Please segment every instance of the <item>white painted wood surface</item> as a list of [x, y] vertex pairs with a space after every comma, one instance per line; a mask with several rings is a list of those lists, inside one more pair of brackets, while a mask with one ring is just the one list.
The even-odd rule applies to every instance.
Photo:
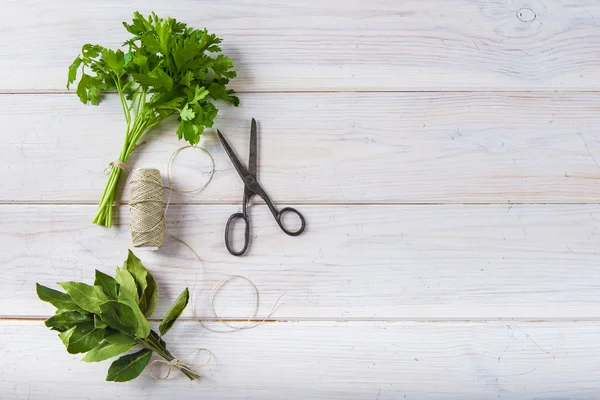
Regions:
[[[599, 322], [557, 323], [494, 323], [336, 322], [306, 322], [268, 323], [257, 329], [234, 334], [210, 334], [193, 322], [177, 324], [165, 339], [175, 354], [183, 356], [196, 347], [211, 348], [216, 358], [202, 371], [203, 381], [190, 383], [183, 377], [158, 382], [145, 374], [129, 384], [110, 384], [101, 381], [110, 363], [82, 363], [79, 356], [68, 355], [56, 335], [34, 321], [6, 321], [0, 325], [3, 340], [2, 363], [11, 367], [3, 369], [0, 389], [6, 398], [50, 398], [73, 399], [91, 398], [196, 399], [200, 397], [226, 399], [254, 398], [265, 399], [417, 399], [424, 398], [447, 399], [595, 399], [600, 389], [600, 371], [598, 367], [600, 326]], [[205, 361], [199, 356], [197, 363]]]
[[[497, 203], [600, 202], [598, 186], [600, 155], [600, 95], [596, 93], [562, 93], [554, 94], [518, 93], [376, 93], [290, 94], [243, 94], [240, 108], [224, 107], [217, 125], [226, 135], [242, 159], [248, 158], [249, 120], [255, 116], [260, 126], [259, 177], [273, 199], [280, 202], [339, 203]], [[1, 202], [80, 202], [96, 204], [107, 179], [101, 172], [118, 155], [124, 139], [124, 121], [115, 95], [97, 107], [81, 105], [76, 95], [49, 95], [13, 95], [0, 97], [0, 126], [7, 126], [1, 146], [0, 179], [6, 187], [0, 194]], [[215, 179], [202, 195], [174, 196], [174, 202], [197, 203], [222, 201], [239, 203], [242, 183], [212, 131], [208, 131], [202, 143], [216, 157]], [[177, 141], [174, 124], [160, 128], [130, 160], [131, 168], [150, 166], [164, 170], [171, 153], [186, 143]], [[198, 186], [208, 162], [202, 152], [197, 156], [183, 152], [176, 160], [173, 171], [186, 187]], [[127, 201], [129, 191], [125, 186], [122, 201]]]
[[[455, 399], [595, 399], [600, 391], [600, 134], [600, 2], [580, 0], [471, 1], [274, 1], [73, 1], [0, 1], [0, 240], [0, 399], [160, 398], [269, 399]], [[121, 147], [124, 127], [114, 94], [98, 107], [86, 107], [64, 89], [67, 66], [86, 41], [116, 46], [126, 38], [120, 24], [135, 10], [170, 15], [212, 30], [225, 39], [225, 51], [234, 58], [240, 74], [234, 85], [241, 92], [241, 108], [222, 107], [218, 125], [245, 159], [251, 117], [258, 118], [260, 133], [260, 181], [279, 204], [295, 205], [307, 216], [308, 232], [295, 239], [280, 233], [263, 205], [252, 207], [252, 248], [246, 258], [228, 256], [222, 238], [225, 219], [239, 208], [243, 186], [210, 131], [202, 143], [214, 154], [217, 169], [211, 186], [200, 195], [175, 196], [168, 227], [191, 243], [204, 257], [200, 269], [187, 249], [170, 238], [158, 252], [137, 252], [159, 280], [162, 298], [155, 320], [184, 286], [195, 286], [196, 317], [208, 318], [207, 301], [212, 286], [225, 276], [238, 273], [252, 279], [261, 290], [261, 315], [265, 315], [281, 293], [286, 293], [271, 320], [258, 329], [227, 335], [210, 334], [195, 323], [191, 308], [167, 338], [178, 357], [200, 346], [214, 351], [215, 360], [201, 372], [205, 380], [191, 384], [178, 374], [166, 381], [155, 381], [145, 375], [127, 385], [103, 382], [109, 363], [87, 364], [66, 353], [56, 335], [41, 324], [53, 310], [36, 299], [34, 283], [90, 279], [95, 268], [110, 272], [124, 259], [129, 242], [127, 206], [121, 206], [115, 229], [104, 229], [89, 224], [106, 178], [100, 173]], [[181, 146], [167, 123], [133, 156], [129, 168], [151, 166], [163, 170], [171, 152]], [[175, 182], [190, 188], [206, 177], [206, 160], [189, 152], [175, 160]], [[246, 317], [250, 302], [248, 287], [234, 282], [216, 306], [229, 319]], [[128, 186], [123, 185], [119, 202], [127, 204]]]
[[[233, 56], [240, 73], [235, 87], [243, 91], [406, 90], [508, 90], [541, 89], [597, 90], [600, 86], [600, 4], [592, 0], [532, 0], [518, 1], [428, 0], [426, 4], [419, 0], [388, 1], [384, 0], [308, 0], [300, 2], [252, 0], [220, 1], [176, 0], [172, 1], [66, 0], [51, 2], [40, 0], [4, 1], [0, 22], [3, 31], [0, 40], [3, 56], [0, 66], [0, 87], [7, 91], [64, 90], [66, 79], [65, 65], [70, 64], [84, 43], [92, 42], [108, 46], [119, 46], [127, 37], [119, 22], [129, 20], [134, 10], [173, 16], [218, 33], [224, 40], [224, 50]], [[534, 21], [524, 22], [518, 16], [519, 10], [531, 10], [535, 15]]]
[[[232, 258], [223, 246], [223, 229], [228, 216], [239, 209], [238, 205], [172, 207], [168, 227], [193, 246], [205, 260], [199, 269], [190, 251], [170, 237], [159, 252], [138, 251], [139, 256], [154, 273], [163, 291], [156, 317], [160, 317], [185, 286], [193, 286], [198, 273], [196, 304], [198, 317], [208, 318], [208, 298], [213, 286], [226, 275], [243, 274], [260, 286], [265, 314], [282, 293], [286, 293], [274, 318], [281, 320], [362, 320], [517, 319], [526, 320], [568, 318], [583, 319], [600, 318], [600, 224], [600, 205], [529, 205], [321, 206], [297, 206], [308, 218], [308, 232], [295, 238], [282, 234], [264, 206], [252, 208], [252, 244], [247, 257]], [[89, 223], [96, 206], [0, 206], [0, 237], [14, 244], [5, 250], [4, 270], [12, 279], [0, 281], [0, 317], [44, 316], [53, 308], [36, 300], [35, 281], [49, 286], [64, 280], [91, 281], [95, 267], [111, 274], [126, 256], [126, 248], [130, 241], [127, 206], [121, 207], [119, 227], [105, 232]], [[251, 302], [249, 287], [239, 284], [227, 289], [217, 305], [228, 317], [242, 319], [247, 316]], [[18, 229], [18, 237], [10, 237]]]

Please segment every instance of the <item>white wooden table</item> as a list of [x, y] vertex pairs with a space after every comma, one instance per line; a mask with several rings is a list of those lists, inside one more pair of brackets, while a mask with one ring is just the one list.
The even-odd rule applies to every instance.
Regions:
[[[594, 399], [600, 391], [600, 2], [583, 0], [458, 0], [230, 1], [4, 0], [0, 6], [0, 185], [0, 399], [126, 398], [297, 399]], [[216, 358], [202, 370], [203, 381], [191, 383], [178, 373], [166, 381], [155, 381], [146, 374], [126, 385], [104, 382], [109, 363], [80, 363], [42, 323], [54, 310], [35, 296], [35, 281], [52, 286], [56, 281], [91, 280], [95, 268], [112, 273], [129, 248], [127, 184], [121, 189], [118, 226], [107, 230], [90, 224], [106, 178], [100, 171], [118, 154], [125, 126], [114, 94], [98, 107], [83, 106], [74, 94], [64, 89], [67, 67], [85, 42], [116, 46], [127, 37], [120, 22], [129, 20], [134, 10], [169, 15], [214, 32], [225, 39], [224, 52], [233, 57], [240, 74], [234, 86], [240, 92], [241, 108], [222, 107], [218, 125], [242, 156], [246, 155], [250, 117], [260, 121], [260, 181], [278, 203], [297, 206], [307, 217], [308, 231], [297, 239], [282, 235], [262, 204], [253, 207], [253, 243], [249, 255], [238, 259], [227, 254], [222, 240], [225, 219], [240, 207], [242, 184], [211, 130], [201, 143], [213, 153], [217, 168], [213, 182], [203, 194], [175, 197], [167, 225], [203, 255], [195, 301], [198, 315], [207, 319], [210, 288], [227, 275], [242, 274], [256, 283], [261, 293], [261, 316], [283, 292], [287, 292], [270, 322], [256, 329], [227, 335], [212, 334], [198, 325], [190, 310], [169, 335], [174, 354], [181, 356], [198, 347], [210, 348]], [[192, 254], [172, 238], [157, 252], [136, 252], [159, 281], [161, 298], [156, 320], [184, 287], [193, 285], [197, 272]], [[165, 167], [170, 154], [181, 145], [168, 123], [133, 157], [129, 167]], [[230, 319], [243, 319], [250, 309], [248, 286], [232, 284], [216, 306]], [[194, 185], [203, 167], [193, 155], [182, 155], [175, 173], [182, 185]]]

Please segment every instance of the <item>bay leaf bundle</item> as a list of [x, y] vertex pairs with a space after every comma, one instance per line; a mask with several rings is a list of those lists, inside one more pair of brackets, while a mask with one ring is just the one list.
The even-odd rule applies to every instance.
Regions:
[[[189, 302], [189, 292], [187, 288], [180, 294], [164, 317], [158, 328], [160, 334], [151, 329], [148, 319], [154, 311], [158, 302], [158, 286], [152, 275], [130, 250], [127, 259], [121, 268], [117, 267], [115, 277], [96, 270], [93, 285], [77, 282], [65, 282], [57, 283], [64, 289], [64, 293], [36, 283], [38, 298], [56, 307], [56, 314], [45, 321], [45, 325], [52, 330], [59, 332], [59, 337], [70, 354], [86, 353], [81, 361], [90, 362], [99, 362], [121, 355], [109, 368], [106, 380], [117, 382], [129, 381], [139, 376], [149, 363], [153, 352], [159, 355], [168, 362], [175, 360], [162, 338], [171, 328]], [[191, 380], [201, 377], [179, 361], [171, 364]], [[137, 347], [142, 349], [128, 353]]]

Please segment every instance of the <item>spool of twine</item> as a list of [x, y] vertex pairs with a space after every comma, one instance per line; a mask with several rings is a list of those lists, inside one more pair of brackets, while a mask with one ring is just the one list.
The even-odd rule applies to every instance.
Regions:
[[161, 246], [163, 242], [165, 224], [163, 194], [163, 188], [160, 171], [153, 168], [141, 168], [133, 171], [131, 176], [130, 203], [130, 229], [132, 237], [132, 245], [135, 247], [144, 247], [157, 248]]

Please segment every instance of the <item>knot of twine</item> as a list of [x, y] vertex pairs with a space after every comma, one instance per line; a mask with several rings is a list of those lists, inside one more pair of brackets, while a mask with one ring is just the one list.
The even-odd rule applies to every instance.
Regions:
[[113, 168], [126, 169], [124, 168], [128, 165], [126, 163], [122, 161], [117, 159], [118, 160], [111, 161], [104, 170], [103, 172], [106, 176], [107, 175], [111, 172]]
[[163, 210], [163, 188], [160, 173], [157, 169], [147, 168], [133, 170], [131, 181], [130, 215], [131, 215], [130, 229], [132, 237], [133, 247], [147, 246], [152, 247], [160, 247], [163, 241], [165, 220]]
[[[213, 354], [210, 350], [203, 348], [197, 348], [185, 356], [181, 359], [174, 358], [174, 359], [169, 361], [161, 359], [157, 359], [150, 362], [148, 366], [148, 372], [150, 376], [154, 379], [158, 380], [162, 380], [167, 379], [170, 375], [172, 368], [182, 369], [183, 368], [189, 369], [190, 367], [196, 369], [200, 369], [206, 366], [211, 361]], [[207, 352], [209, 356], [207, 361], [203, 364], [199, 365], [185, 365], [182, 360], [189, 358], [192, 354], [202, 352], [202, 351]], [[168, 368], [166, 373], [164, 376], [156, 375], [152, 372], [152, 365], [156, 364], [165, 364]]]

